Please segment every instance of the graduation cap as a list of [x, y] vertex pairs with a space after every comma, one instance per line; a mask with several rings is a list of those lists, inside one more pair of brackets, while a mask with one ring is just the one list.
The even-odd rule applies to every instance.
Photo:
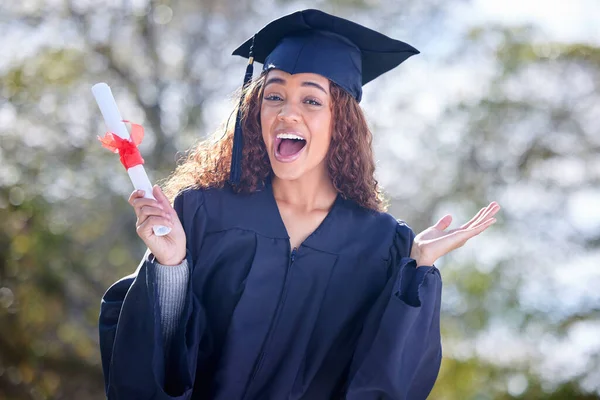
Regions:
[[[244, 81], [245, 87], [252, 78], [254, 60], [263, 63], [263, 70], [278, 69], [291, 74], [302, 73], [315, 73], [323, 76], [338, 85], [360, 102], [362, 95], [362, 86], [386, 72], [394, 68], [411, 56], [420, 52], [408, 44], [388, 37], [380, 33], [345, 19], [328, 14], [318, 10], [309, 9], [287, 15], [271, 22], [235, 50], [232, 55], [238, 55], [249, 59]], [[243, 142], [241, 127], [241, 111], [237, 112], [230, 178], [231, 183], [238, 184], [241, 176], [241, 165]]]

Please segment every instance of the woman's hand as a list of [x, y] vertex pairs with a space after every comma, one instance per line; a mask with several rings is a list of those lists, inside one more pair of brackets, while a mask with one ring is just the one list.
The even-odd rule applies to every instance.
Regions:
[[416, 236], [412, 247], [410, 257], [416, 260], [418, 266], [430, 266], [434, 264], [436, 260], [453, 250], [462, 246], [470, 239], [479, 234], [497, 221], [493, 216], [500, 210], [500, 206], [496, 202], [492, 202], [487, 207], [483, 208], [469, 221], [459, 228], [447, 231], [446, 230], [452, 222], [452, 215], [447, 215], [442, 218], [433, 226], [425, 230]]
[[[144, 191], [134, 191], [131, 195], [128, 201], [133, 207], [137, 216], [136, 227], [137, 234], [144, 242], [160, 264], [172, 266], [180, 264], [186, 256], [186, 237], [181, 223], [176, 212], [170, 204], [167, 198], [156, 184], [153, 188], [153, 195], [157, 200], [144, 198]], [[167, 235], [163, 236], [156, 236], [151, 228], [155, 225], [162, 225], [171, 228], [171, 232]]]

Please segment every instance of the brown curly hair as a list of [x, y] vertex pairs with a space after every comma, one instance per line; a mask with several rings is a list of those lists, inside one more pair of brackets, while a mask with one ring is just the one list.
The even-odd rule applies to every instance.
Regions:
[[[327, 157], [328, 172], [335, 189], [345, 198], [350, 199], [363, 207], [378, 211], [384, 211], [386, 207], [377, 181], [374, 176], [375, 166], [372, 148], [372, 136], [361, 108], [357, 101], [339, 86], [331, 81], [330, 87], [332, 102], [332, 137]], [[228, 182], [233, 144], [234, 124], [229, 121], [237, 112], [237, 106], [227, 122], [210, 137], [191, 149], [162, 186], [164, 192], [171, 202], [181, 190], [188, 188], [221, 188]], [[242, 124], [244, 145], [240, 183], [233, 188], [237, 192], [252, 192], [262, 185], [273, 172], [262, 136], [260, 121], [260, 112], [266, 73], [263, 73], [243, 90], [242, 113]]]

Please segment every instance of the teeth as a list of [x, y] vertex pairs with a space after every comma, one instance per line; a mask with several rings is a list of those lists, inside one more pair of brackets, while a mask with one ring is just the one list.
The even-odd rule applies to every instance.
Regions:
[[277, 135], [277, 138], [282, 139], [287, 139], [302, 140], [306, 140], [302, 137], [294, 134], [288, 133], [282, 133]]

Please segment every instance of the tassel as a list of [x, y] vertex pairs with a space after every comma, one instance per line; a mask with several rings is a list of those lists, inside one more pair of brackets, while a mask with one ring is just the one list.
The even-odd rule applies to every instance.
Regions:
[[242, 106], [244, 98], [244, 91], [252, 79], [253, 73], [253, 49], [255, 36], [253, 36], [249, 52], [249, 61], [246, 70], [242, 90], [242, 95], [239, 104], [236, 119], [234, 134], [232, 153], [230, 175], [230, 183], [234, 185], [239, 184], [241, 178], [242, 170], [243, 146], [243, 137], [241, 121], [242, 117]]

